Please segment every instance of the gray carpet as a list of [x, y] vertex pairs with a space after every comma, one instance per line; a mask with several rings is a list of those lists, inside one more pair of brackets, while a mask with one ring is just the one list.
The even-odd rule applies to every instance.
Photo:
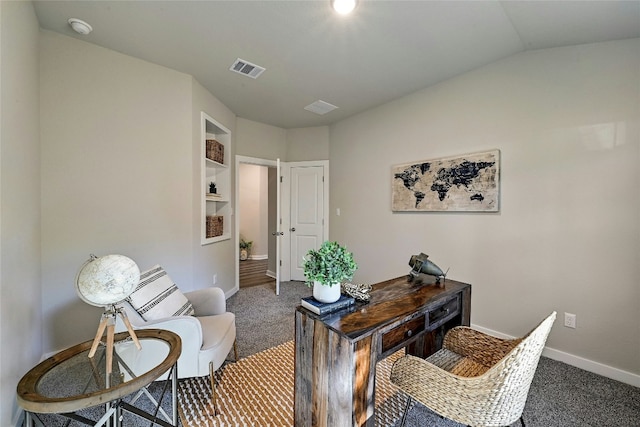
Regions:
[[[540, 361], [528, 398], [524, 416], [527, 427], [640, 427], [640, 389], [590, 373], [580, 369], [543, 357]], [[294, 311], [301, 297], [311, 295], [311, 290], [301, 282], [282, 282], [280, 296], [276, 296], [273, 284], [243, 288], [227, 301], [228, 310], [236, 314], [237, 338], [239, 356], [243, 358], [287, 341], [294, 339]], [[439, 417], [421, 404], [414, 404], [408, 412], [406, 427], [460, 427], [460, 424]], [[149, 426], [149, 422], [127, 413], [122, 424], [127, 427]], [[57, 417], [44, 416], [42, 420], [45, 427], [58, 427], [66, 424]], [[151, 390], [154, 395], [159, 395], [162, 382], [152, 384]], [[95, 416], [95, 411], [89, 411], [88, 416]], [[82, 425], [73, 421], [69, 426]], [[145, 407], [144, 398], [138, 403]], [[169, 408], [168, 400], [162, 407]]]
[[294, 312], [302, 297], [310, 296], [313, 291], [302, 282], [282, 282], [280, 288], [280, 296], [275, 295], [275, 284], [260, 285], [242, 289], [227, 300], [227, 310], [236, 314], [237, 341], [239, 357], [246, 357], [271, 347], [281, 344], [294, 338]]

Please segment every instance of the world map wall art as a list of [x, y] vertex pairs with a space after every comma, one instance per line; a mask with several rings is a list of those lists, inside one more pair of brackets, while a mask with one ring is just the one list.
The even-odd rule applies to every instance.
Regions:
[[484, 152], [447, 158], [443, 158], [393, 166], [392, 171], [392, 211], [430, 211], [499, 212], [500, 150], [493, 150]]

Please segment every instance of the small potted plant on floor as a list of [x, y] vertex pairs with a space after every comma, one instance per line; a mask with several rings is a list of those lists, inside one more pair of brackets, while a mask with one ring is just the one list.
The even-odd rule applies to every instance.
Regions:
[[244, 261], [248, 259], [252, 245], [252, 241], [247, 241], [243, 238], [242, 237], [239, 243], [240, 256], [240, 260]]
[[352, 279], [357, 267], [352, 254], [344, 247], [335, 242], [325, 241], [318, 250], [310, 250], [304, 258], [304, 274], [307, 279], [306, 284], [313, 287], [313, 295], [316, 300], [326, 303], [337, 301], [340, 296], [341, 282]]

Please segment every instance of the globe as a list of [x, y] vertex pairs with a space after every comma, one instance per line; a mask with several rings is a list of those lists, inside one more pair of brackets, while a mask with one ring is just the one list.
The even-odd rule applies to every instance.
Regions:
[[107, 306], [118, 303], [126, 298], [133, 292], [139, 281], [140, 271], [136, 263], [128, 257], [121, 255], [109, 255], [98, 257], [92, 254], [90, 258], [80, 269], [76, 278], [76, 289], [80, 298], [88, 304], [96, 306]]

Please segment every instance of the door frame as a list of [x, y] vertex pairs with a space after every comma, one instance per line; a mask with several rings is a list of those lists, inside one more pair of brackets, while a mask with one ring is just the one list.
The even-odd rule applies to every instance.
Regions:
[[238, 247], [240, 231], [240, 219], [241, 213], [239, 199], [240, 192], [239, 188], [240, 178], [239, 176], [240, 164], [249, 164], [253, 165], [277, 168], [277, 160], [272, 160], [245, 156], [237, 155], [235, 157], [235, 202], [234, 200], [235, 212], [234, 218], [235, 224], [234, 231], [236, 244], [234, 248], [235, 256], [234, 255], [235, 265], [235, 284], [231, 294], [234, 294], [239, 291], [239, 264], [240, 260]]
[[281, 248], [281, 281], [291, 281], [291, 256], [290, 252], [291, 244], [290, 222], [291, 202], [291, 168], [296, 167], [323, 167], [323, 218], [324, 222], [323, 231], [323, 241], [328, 240], [329, 236], [329, 160], [319, 160], [315, 161], [281, 162], [282, 181], [281, 202], [282, 231], [284, 232]]

